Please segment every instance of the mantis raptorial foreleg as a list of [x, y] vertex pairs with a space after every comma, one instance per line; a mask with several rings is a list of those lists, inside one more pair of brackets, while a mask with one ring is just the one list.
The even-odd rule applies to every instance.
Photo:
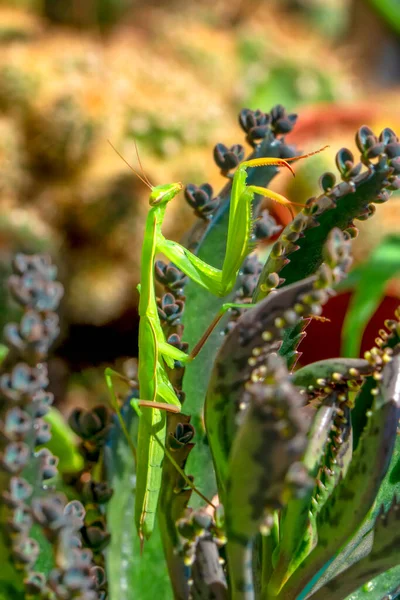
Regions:
[[250, 243], [252, 227], [251, 205], [255, 194], [260, 194], [288, 206], [292, 205], [285, 197], [260, 187], [246, 185], [248, 167], [283, 166], [293, 170], [287, 162], [304, 156], [286, 160], [275, 158], [260, 158], [246, 161], [240, 164], [233, 176], [226, 249], [222, 268], [218, 269], [206, 263], [176, 242], [165, 239], [161, 230], [167, 204], [176, 196], [183, 187], [181, 182], [152, 187], [145, 176], [140, 178], [151, 189], [149, 210], [142, 249], [139, 313], [139, 366], [138, 373], [141, 409], [139, 424], [137, 455], [137, 482], [135, 512], [135, 519], [140, 537], [149, 537], [153, 530], [161, 482], [162, 466], [165, 448], [157, 442], [165, 438], [166, 427], [165, 410], [160, 410], [160, 406], [171, 405], [180, 411], [180, 402], [168, 377], [166, 366], [173, 367], [174, 361], [189, 362], [200, 350], [215, 324], [220, 320], [224, 311], [218, 316], [189, 356], [167, 343], [158, 315], [153, 272], [156, 253], [162, 252], [188, 277], [215, 295], [224, 296], [233, 289], [240, 268], [251, 247]]

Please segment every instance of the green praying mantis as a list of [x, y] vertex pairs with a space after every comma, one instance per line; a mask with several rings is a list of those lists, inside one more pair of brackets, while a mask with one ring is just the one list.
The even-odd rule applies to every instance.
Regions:
[[[143, 176], [136, 172], [118, 152], [121, 158], [150, 190], [149, 202], [150, 206], [146, 221], [141, 257], [141, 280], [138, 289], [140, 293], [139, 310], [139, 347], [138, 368], [139, 398], [135, 405], [140, 406], [140, 415], [137, 448], [130, 444], [136, 458], [136, 482], [135, 521], [141, 542], [149, 538], [154, 528], [162, 475], [162, 465], [166, 449], [160, 441], [166, 440], [166, 411], [180, 412], [181, 404], [168, 376], [166, 368], [174, 368], [175, 361], [185, 364], [193, 360], [201, 349], [214, 327], [228, 308], [250, 306], [228, 303], [224, 305], [192, 352], [188, 355], [167, 342], [158, 314], [154, 275], [154, 266], [156, 255], [161, 252], [188, 277], [211, 293], [220, 297], [226, 296], [233, 288], [242, 263], [251, 250], [252, 217], [251, 208], [255, 194], [269, 198], [291, 209], [291, 205], [304, 206], [290, 201], [283, 196], [266, 188], [253, 185], [246, 185], [247, 171], [250, 167], [273, 166], [286, 167], [295, 175], [289, 162], [315, 154], [319, 151], [287, 159], [273, 158], [259, 158], [243, 161], [237, 168], [233, 177], [226, 248], [222, 269], [218, 269], [206, 263], [178, 243], [165, 238], [161, 232], [167, 206], [184, 187], [180, 182], [152, 186], [145, 174], [138, 157]], [[111, 376], [113, 372], [108, 368], [106, 375], [107, 384], [114, 398]]]

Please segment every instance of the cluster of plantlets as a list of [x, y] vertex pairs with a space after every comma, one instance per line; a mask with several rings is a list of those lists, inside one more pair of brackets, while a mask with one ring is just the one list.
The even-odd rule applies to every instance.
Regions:
[[[380, 600], [399, 597], [400, 575], [397, 567], [400, 538], [398, 497], [399, 493], [397, 427], [400, 415], [400, 311], [379, 330], [375, 346], [360, 359], [332, 359], [298, 367], [299, 347], [310, 319], [321, 319], [322, 308], [351, 266], [351, 240], [357, 232], [354, 220], [371, 217], [376, 205], [387, 200], [400, 181], [400, 145], [394, 133], [386, 128], [378, 138], [365, 126], [356, 134], [362, 162], [356, 163], [349, 150], [341, 149], [336, 158], [342, 181], [327, 173], [321, 176], [322, 195], [311, 199], [271, 245], [264, 267], [255, 254], [248, 257], [228, 301], [255, 304], [244, 311], [243, 306], [217, 324], [204, 349], [184, 371], [185, 354], [213, 320], [225, 299], [215, 297], [172, 264], [156, 262], [147, 266], [167, 289], [158, 302], [158, 317], [175, 359], [165, 372], [184, 413], [161, 411], [166, 423], [145, 421], [147, 404], [138, 420], [128, 401], [122, 408], [114, 425], [106, 408], [75, 411], [70, 419], [71, 428], [82, 437], [83, 468], [69, 480], [75, 523], [65, 536], [74, 539], [79, 528], [84, 543], [95, 551], [95, 563], [107, 566], [111, 598], [146, 598], [150, 597], [262, 599], [345, 598]], [[216, 198], [209, 184], [186, 186], [186, 198], [201, 219], [188, 238], [188, 245], [204, 263], [221, 264], [225, 251], [233, 173], [244, 158], [244, 149], [238, 145], [228, 148], [219, 143], [213, 154], [228, 183]], [[132, 510], [139, 482], [133, 477], [139, 421], [165, 453], [160, 484], [156, 529], [148, 541], [139, 542]], [[239, 121], [254, 152], [246, 160], [266, 157], [291, 158], [296, 151], [285, 143], [285, 135], [295, 126], [296, 118], [278, 105], [269, 114], [243, 110]], [[257, 199], [253, 204], [253, 219], [260, 218], [256, 232], [266, 242], [279, 229]], [[266, 165], [248, 169], [246, 185], [267, 187], [278, 168]], [[85, 579], [93, 598], [105, 596], [100, 567], [86, 566]], [[80, 597], [51, 586], [55, 576], [50, 571], [47, 582], [49, 598]], [[135, 381], [129, 398], [143, 399]], [[149, 381], [159, 371], [157, 363], [148, 367]], [[19, 264], [37, 264], [39, 259], [18, 258]], [[27, 514], [35, 515], [33, 500], [27, 503]], [[86, 498], [87, 518], [77, 501]], [[17, 574], [7, 585], [14, 586], [24, 578]], [[3, 394], [5, 411], [9, 410], [10, 398]], [[153, 342], [165, 353], [160, 336]], [[14, 547], [12, 538], [7, 546], [10, 558]], [[168, 254], [174, 246], [164, 239]], [[46, 328], [55, 322], [46, 315]], [[44, 318], [42, 305], [35, 309]], [[153, 201], [160, 198], [153, 189]], [[36, 499], [36, 487], [29, 496]]]
[[53, 401], [53, 395], [47, 391], [48, 381], [46, 359], [50, 347], [59, 333], [57, 309], [64, 288], [55, 280], [57, 270], [45, 256], [36, 255], [30, 256], [20, 254], [15, 257], [13, 265], [14, 274], [9, 278], [9, 288], [13, 297], [23, 310], [20, 322], [7, 324], [3, 335], [8, 348], [2, 367], [0, 382], [1, 440], [0, 444], [1, 511], [1, 553], [3, 566], [0, 576], [0, 593], [2, 598], [79, 598], [83, 600], [95, 600], [106, 597], [102, 590], [105, 584], [104, 571], [94, 562], [92, 552], [84, 546], [80, 532], [84, 531], [85, 509], [78, 500], [68, 501], [65, 495], [57, 491], [55, 486], [58, 459], [45, 447], [51, 439], [50, 427], [45, 418]]

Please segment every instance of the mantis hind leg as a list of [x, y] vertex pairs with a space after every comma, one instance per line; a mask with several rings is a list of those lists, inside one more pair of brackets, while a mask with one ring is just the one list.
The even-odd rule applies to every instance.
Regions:
[[[152, 435], [156, 442], [163, 450], [168, 459], [188, 486], [204, 501], [214, 509], [217, 507], [205, 496], [197, 488], [192, 481], [175, 460], [169, 448], [162, 441], [156, 433], [152, 431]], [[142, 401], [135, 399], [131, 399], [131, 405], [139, 417], [145, 420], [146, 418], [141, 409], [143, 406], [152, 408], [152, 407], [171, 412], [180, 412], [180, 409], [175, 405], [171, 405], [164, 403], [156, 403], [152, 401]], [[149, 430], [151, 426], [149, 422]]]

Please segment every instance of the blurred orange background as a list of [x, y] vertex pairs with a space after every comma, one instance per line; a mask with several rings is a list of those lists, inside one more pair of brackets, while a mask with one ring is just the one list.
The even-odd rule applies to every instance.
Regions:
[[[61, 314], [63, 331], [52, 367], [59, 385], [58, 402], [72, 394], [78, 404], [91, 387], [96, 395], [97, 372], [87, 368], [136, 355], [138, 268], [144, 221], [147, 209], [147, 191], [108, 144], [108, 139], [128, 161], [137, 166], [134, 139], [138, 142], [141, 158], [150, 180], [156, 183], [180, 180], [185, 184], [210, 182], [216, 193], [225, 183], [212, 159], [212, 150], [216, 143], [245, 143], [236, 118], [241, 107], [267, 111], [277, 103], [300, 115], [289, 142], [305, 152], [330, 144], [329, 150], [297, 165], [295, 181], [282, 172], [273, 182], [273, 188], [298, 203], [318, 193], [318, 177], [324, 170], [334, 171], [334, 155], [343, 145], [355, 150], [354, 137], [357, 128], [366, 123], [378, 134], [385, 126], [400, 130], [399, 98], [400, 68], [400, 17], [393, 1], [362, 0], [217, 0], [140, 2], [136, 0], [3, 0], [0, 4], [0, 272], [3, 290], [12, 255], [17, 251], [50, 253], [57, 264], [66, 291]], [[361, 234], [354, 244], [355, 264], [361, 263], [388, 232], [399, 233], [400, 205], [397, 199], [379, 207], [373, 220], [359, 224]], [[164, 229], [167, 237], [179, 240], [197, 220], [182, 195], [169, 207]], [[320, 358], [313, 355], [313, 335], [320, 335], [321, 323], [310, 326], [303, 350], [305, 360]], [[12, 317], [13, 310], [2, 291], [0, 295], [0, 326]], [[323, 331], [331, 339], [329, 352], [338, 353], [341, 337], [336, 325]], [[387, 287], [390, 309], [400, 295], [399, 281], [394, 278]], [[284, 225], [291, 216], [279, 206], [268, 207]], [[335, 311], [344, 313], [346, 298], [337, 300]], [[80, 378], [70, 379], [71, 373], [80, 373]]]

